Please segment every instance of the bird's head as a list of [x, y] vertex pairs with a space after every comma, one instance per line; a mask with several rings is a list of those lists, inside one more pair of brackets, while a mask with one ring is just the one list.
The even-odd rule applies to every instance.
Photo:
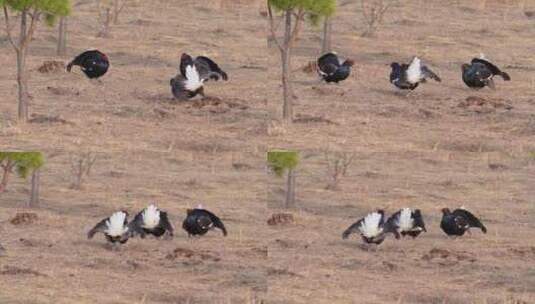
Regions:
[[467, 70], [470, 66], [469, 64], [465, 63], [466, 64], [462, 64], [461, 68], [463, 72]]
[[189, 54], [185, 53], [184, 52], [181, 56], [181, 60], [185, 60], [191, 58], [191, 56]]
[[443, 214], [443, 215], [447, 215], [451, 213], [451, 212], [449, 208], [442, 208], [442, 210], [441, 210]]
[[392, 62], [390, 65], [391, 68], [394, 69], [400, 68], [400, 64], [396, 62]]

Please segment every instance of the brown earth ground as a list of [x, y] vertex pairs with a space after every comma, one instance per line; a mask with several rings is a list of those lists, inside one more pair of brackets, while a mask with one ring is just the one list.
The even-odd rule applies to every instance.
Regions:
[[[334, 123], [300, 122], [287, 129], [278, 122], [280, 106], [279, 56], [275, 48], [266, 49], [265, 24], [259, 6], [204, 0], [171, 4], [167, 1], [147, 1], [128, 8], [108, 39], [96, 38], [95, 6], [87, 1], [76, 7], [70, 21], [69, 58], [91, 46], [108, 52], [114, 66], [100, 83], [90, 82], [79, 73], [38, 73], [37, 68], [46, 60], [55, 60], [55, 30], [40, 27], [30, 53], [32, 114], [63, 119], [66, 123], [48, 121], [21, 126], [14, 123], [16, 110], [13, 53], [5, 38], [0, 39], [1, 91], [0, 148], [5, 149], [36, 149], [44, 151], [48, 162], [42, 173], [42, 204], [36, 222], [14, 225], [8, 221], [23, 209], [29, 191], [25, 181], [15, 180], [0, 197], [0, 243], [8, 250], [0, 260], [0, 303], [258, 303], [263, 299], [271, 303], [535, 303], [535, 211], [532, 186], [535, 179], [535, 121], [533, 40], [535, 23], [522, 13], [531, 3], [483, 1], [468, 2], [408, 1], [391, 9], [375, 38], [362, 38], [358, 34], [363, 31], [358, 2], [341, 0], [334, 24], [334, 48], [340, 53], [356, 60], [353, 77], [339, 85], [319, 84], [315, 75], [295, 71], [296, 118], [326, 118]], [[86, 241], [85, 231], [114, 210], [122, 208], [134, 213], [153, 201], [170, 213], [178, 232], [172, 241], [131, 239], [118, 253], [107, 249], [102, 238]], [[403, 206], [422, 208], [429, 232], [414, 240], [387, 240], [375, 251], [362, 250], [359, 239], [341, 240], [341, 232], [354, 221], [377, 207], [392, 212]], [[266, 147], [290, 147], [301, 150], [295, 223], [274, 227], [265, 224], [270, 214], [281, 210], [266, 205], [266, 189], [279, 195], [280, 180], [265, 174]], [[178, 57], [182, 51], [212, 56], [230, 74], [231, 81], [207, 84], [209, 100], [178, 104], [170, 98], [168, 81], [176, 72]], [[391, 60], [408, 60], [416, 54], [443, 78], [443, 83], [427, 83], [407, 98], [396, 93], [387, 80]], [[511, 74], [512, 82], [497, 81], [498, 90], [469, 91], [459, 79], [460, 65], [481, 51]], [[484, 235], [477, 231], [461, 240], [448, 240], [438, 228], [441, 207], [464, 205], [482, 218], [490, 230]], [[225, 239], [216, 231], [198, 240], [189, 240], [180, 227], [186, 209], [201, 202], [222, 217], [231, 232]], [[356, 155], [337, 191], [325, 189], [328, 179], [325, 155], [335, 151]], [[296, 47], [293, 68], [297, 71], [318, 55], [319, 29], [307, 27]], [[82, 190], [70, 190], [72, 160], [89, 149], [99, 156]]]

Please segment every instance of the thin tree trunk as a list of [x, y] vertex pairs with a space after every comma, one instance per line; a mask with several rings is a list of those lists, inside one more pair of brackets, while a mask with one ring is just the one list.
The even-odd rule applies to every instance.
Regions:
[[9, 175], [11, 172], [11, 170], [12, 166], [11, 161], [8, 160], [8, 162], [5, 167], [3, 167], [4, 172], [3, 173], [2, 179], [0, 183], [0, 193], [4, 192], [7, 186], [8, 181], [9, 179]]
[[292, 94], [290, 77], [291, 53], [292, 25], [292, 10], [287, 10], [285, 13], [285, 30], [284, 43], [281, 50], [282, 70], [283, 98], [284, 102], [283, 109], [283, 118], [286, 124], [291, 124], [293, 119]]
[[285, 207], [288, 208], [293, 208], [295, 205], [295, 171], [292, 169], [288, 169], [287, 178], [287, 185], [286, 194]]
[[27, 44], [24, 42], [27, 38], [28, 33], [27, 28], [27, 22], [28, 12], [24, 10], [21, 14], [21, 22], [19, 42], [19, 48], [16, 52], [17, 56], [17, 71], [18, 93], [19, 104], [18, 109], [18, 116], [19, 122], [26, 122], [28, 119], [28, 110], [29, 100], [27, 82], [27, 78], [25, 68], [27, 48]]
[[59, 21], [59, 29], [58, 40], [57, 51], [57, 55], [62, 56], [66, 55], [66, 48], [67, 40], [66, 42], [67, 36], [67, 17], [61, 17]]
[[113, 24], [117, 25], [119, 22], [119, 14], [121, 9], [120, 6], [120, 0], [113, 0], [114, 4]]
[[33, 172], [32, 176], [31, 185], [31, 194], [29, 203], [29, 207], [32, 208], [38, 207], [40, 203], [39, 194], [40, 173], [40, 169], [35, 169]]
[[322, 49], [322, 54], [324, 54], [331, 51], [331, 42], [332, 24], [331, 20], [329, 17], [325, 17], [324, 22], [323, 32]]

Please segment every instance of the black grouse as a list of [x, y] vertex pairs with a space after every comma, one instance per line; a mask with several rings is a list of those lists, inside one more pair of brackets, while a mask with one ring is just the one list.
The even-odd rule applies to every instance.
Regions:
[[174, 97], [180, 100], [184, 100], [192, 98], [198, 95], [204, 96], [204, 83], [211, 79], [216, 81], [221, 78], [224, 80], [228, 80], [228, 76], [214, 61], [209, 58], [204, 56], [200, 56], [193, 59], [190, 55], [183, 53], [181, 57], [180, 66], [180, 73], [169, 81], [170, 83]]
[[344, 60], [338, 57], [336, 53], [331, 52], [321, 56], [317, 61], [317, 71], [320, 77], [328, 83], [333, 82], [337, 83], [346, 79], [350, 76], [351, 68], [355, 62], [349, 59]]
[[394, 233], [397, 239], [401, 238], [400, 237], [400, 233], [402, 237], [408, 235], [415, 238], [421, 233], [426, 231], [425, 225], [421, 213], [420, 209], [413, 210], [409, 208], [403, 208], [392, 215], [387, 221], [390, 227], [393, 227], [395, 232]]
[[437, 75], [424, 65], [423, 65], [418, 57], [414, 57], [410, 64], [400, 64], [396, 62], [391, 63], [391, 67], [390, 82], [400, 89], [405, 90], [414, 90], [420, 83], [424, 83], [428, 77], [435, 80], [435, 81], [440, 82], [441, 80]]
[[223, 223], [216, 215], [209, 211], [202, 208], [202, 206], [195, 207], [197, 208], [187, 210], [187, 216], [183, 223], [183, 229], [187, 231], [188, 236], [204, 235], [210, 230], [216, 228], [222, 230], [224, 236], [227, 236], [227, 231]]
[[88, 50], [77, 56], [67, 65], [67, 70], [69, 73], [74, 65], [79, 66], [86, 76], [91, 79], [98, 78], [102, 76], [108, 71], [109, 65], [109, 60], [107, 56], [103, 53], [97, 50]]
[[130, 222], [129, 227], [131, 235], [139, 234], [141, 238], [144, 238], [146, 234], [151, 234], [157, 237], [162, 236], [167, 231], [171, 237], [173, 234], [174, 230], [172, 225], [169, 221], [167, 213], [157, 208], [155, 205], [151, 204], [136, 215], [133, 221]]
[[497, 66], [484, 59], [484, 57], [482, 54], [481, 58], [473, 58], [470, 64], [466, 64], [466, 63], [462, 65], [462, 78], [464, 83], [469, 87], [475, 89], [479, 89], [488, 86], [493, 89], [495, 88], [493, 77], [499, 75], [505, 81], [509, 81], [511, 80], [510, 76], [506, 73], [501, 71]]
[[353, 224], [343, 232], [342, 237], [343, 239], [347, 239], [351, 233], [359, 233], [365, 243], [374, 244], [378, 245], [382, 243], [386, 237], [386, 233], [394, 233], [395, 229], [388, 224], [385, 220], [384, 210], [378, 210], [367, 215]]
[[119, 211], [114, 213], [108, 218], [104, 219], [97, 224], [88, 233], [88, 239], [90, 239], [97, 233], [103, 233], [108, 241], [114, 244], [119, 243], [123, 244], [127, 242], [130, 234], [128, 224], [127, 218], [128, 214], [124, 211]]
[[442, 208], [443, 215], [440, 227], [447, 235], [452, 236], [461, 236], [472, 227], [479, 228], [481, 229], [483, 233], [486, 233], [487, 231], [486, 227], [482, 224], [480, 220], [471, 213], [463, 208], [457, 209], [452, 212], [447, 208]]

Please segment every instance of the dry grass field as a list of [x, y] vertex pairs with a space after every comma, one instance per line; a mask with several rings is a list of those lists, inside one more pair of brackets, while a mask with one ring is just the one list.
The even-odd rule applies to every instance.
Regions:
[[[535, 20], [524, 16], [523, 10], [535, 10], [535, 4], [528, 1], [405, 1], [389, 10], [376, 37], [364, 38], [359, 1], [340, 0], [334, 24], [334, 50], [357, 61], [351, 78], [337, 86], [317, 82], [317, 76], [300, 70], [319, 54], [320, 29], [306, 26], [295, 48], [293, 60], [296, 122], [290, 129], [280, 126], [281, 95], [279, 54], [275, 48], [267, 48], [262, 2], [222, 0], [172, 1], [154, 0], [127, 7], [108, 38], [97, 38], [96, 10], [91, 1], [80, 1], [69, 21], [68, 57], [55, 57], [56, 30], [41, 26], [32, 44], [29, 61], [32, 102], [30, 110], [38, 121], [24, 126], [16, 124], [15, 55], [4, 36], [0, 33], [0, 114], [0, 150], [41, 150], [48, 160], [42, 171], [41, 209], [25, 210], [29, 182], [14, 178], [7, 192], [0, 194], [0, 242], [7, 250], [0, 258], [0, 303], [427, 303], [535, 304], [535, 65], [534, 52]], [[102, 236], [87, 241], [86, 232], [98, 221], [119, 208], [135, 213], [153, 201], [169, 212], [177, 231], [173, 240], [131, 239], [119, 252], [109, 251]], [[341, 240], [341, 231], [368, 212], [379, 207], [391, 213], [404, 206], [421, 208], [429, 231], [416, 240], [387, 240], [375, 251], [362, 250], [360, 239]], [[168, 80], [175, 75], [181, 52], [209, 55], [230, 75], [230, 82], [210, 82], [205, 89], [208, 99], [180, 103], [172, 100]], [[298, 149], [302, 158], [297, 170], [297, 207], [293, 210], [282, 210], [265, 201], [279, 197], [282, 181], [266, 173], [265, 152], [269, 147]], [[108, 53], [113, 67], [100, 83], [89, 81], [79, 71], [40, 73], [37, 69], [45, 60], [67, 60], [91, 46]], [[408, 97], [397, 94], [388, 80], [391, 61], [408, 61], [415, 54], [443, 78], [442, 83], [427, 82]], [[470, 91], [460, 80], [460, 65], [482, 52], [501, 67], [514, 79], [507, 83], [497, 80], [497, 90]], [[439, 228], [440, 208], [464, 206], [479, 216], [489, 229], [487, 235], [477, 231], [456, 241], [447, 238]], [[220, 216], [230, 231], [226, 239], [217, 231], [192, 241], [180, 227], [187, 209], [200, 203]], [[336, 190], [327, 190], [328, 176], [325, 155], [334, 152], [353, 154], [355, 158]], [[71, 189], [73, 160], [90, 150], [98, 157], [81, 190]], [[292, 212], [296, 222], [272, 227], [265, 223], [271, 213]], [[18, 212], [35, 212], [37, 220], [15, 225], [10, 222]]]

